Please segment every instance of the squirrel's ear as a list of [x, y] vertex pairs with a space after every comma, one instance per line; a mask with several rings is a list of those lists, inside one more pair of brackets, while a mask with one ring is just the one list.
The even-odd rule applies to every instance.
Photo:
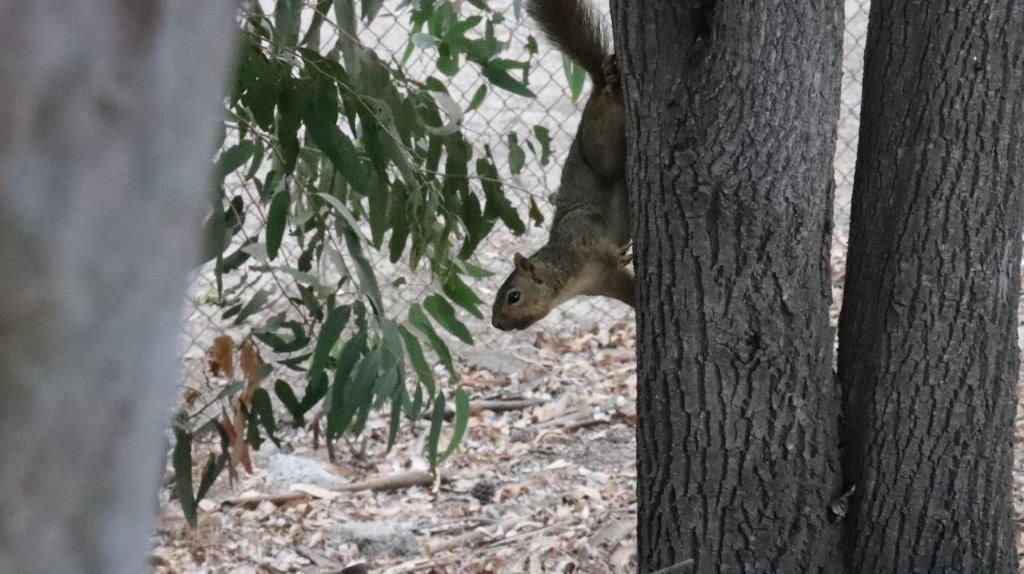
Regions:
[[527, 258], [517, 251], [514, 255], [514, 261], [515, 267], [519, 272], [524, 273], [532, 274], [534, 267], [533, 263]]

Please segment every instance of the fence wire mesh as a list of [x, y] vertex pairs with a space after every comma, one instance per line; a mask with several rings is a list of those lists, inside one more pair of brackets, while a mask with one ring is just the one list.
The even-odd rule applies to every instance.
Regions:
[[[574, 136], [586, 94], [577, 103], [571, 99], [561, 54], [540, 39], [540, 53], [534, 57], [529, 86], [537, 95], [532, 99], [493, 89], [483, 104], [463, 117], [464, 130], [478, 153], [489, 146], [506, 180], [506, 190], [520, 208], [533, 198], [549, 220], [552, 209], [548, 197], [557, 187], [562, 161]], [[835, 224], [832, 254], [834, 300], [839, 301], [843, 276], [859, 122], [864, 52], [870, 0], [846, 0], [841, 108], [835, 162], [836, 193], [834, 210]], [[210, 301], [211, 278], [200, 271], [193, 282], [182, 329], [182, 362], [186, 384], [203, 386], [206, 354], [216, 335], [246, 327], [221, 318], [224, 309]], [[477, 250], [476, 261], [497, 275], [476, 285], [481, 299], [490, 300], [504, 274], [511, 269], [511, 254], [517, 251], [528, 253], [540, 247], [546, 239], [546, 226], [532, 226], [523, 237], [515, 237], [500, 224]], [[560, 307], [533, 329], [555, 334], [577, 328], [632, 320], [632, 311], [622, 303], [596, 298], [578, 298]], [[371, 24], [360, 27], [359, 40], [383, 58], [400, 61], [410, 39], [408, 8], [389, 0]], [[374, 261], [387, 303], [401, 308], [419, 299], [430, 283], [425, 271], [414, 273], [400, 265], [392, 265], [379, 254]], [[518, 176], [509, 176], [506, 142], [511, 132], [525, 140], [537, 124], [548, 128], [552, 137], [552, 159], [546, 166], [531, 158]], [[534, 24], [526, 17], [517, 18], [511, 1], [505, 0], [507, 17], [497, 35], [511, 40], [506, 57], [524, 59], [529, 36], [540, 37]], [[259, 277], [258, 271], [242, 267], [232, 282], [267, 291], [271, 313], [287, 308], [287, 287], [273, 277]], [[465, 108], [481, 81], [479, 71], [467, 65], [448, 81], [451, 96]], [[511, 337], [491, 328], [487, 322], [464, 316], [480, 347], [516, 345]], [[433, 53], [417, 49], [402, 65], [410, 77], [423, 78], [436, 72]], [[250, 197], [255, 191], [236, 181], [228, 192]], [[333, 42], [331, 28], [324, 28], [325, 42]], [[391, 286], [399, 277], [405, 282], [399, 287]], [[533, 337], [519, 335], [519, 344]], [[598, 3], [607, 12], [607, 0]], [[263, 214], [252, 214], [257, 223]]]

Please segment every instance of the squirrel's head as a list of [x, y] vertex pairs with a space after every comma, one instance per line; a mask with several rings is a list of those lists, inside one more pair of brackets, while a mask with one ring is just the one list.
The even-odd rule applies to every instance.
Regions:
[[551, 281], [545, 263], [532, 261], [517, 252], [514, 257], [515, 268], [499, 289], [492, 309], [492, 326], [504, 331], [525, 329], [548, 314], [554, 306], [558, 291]]

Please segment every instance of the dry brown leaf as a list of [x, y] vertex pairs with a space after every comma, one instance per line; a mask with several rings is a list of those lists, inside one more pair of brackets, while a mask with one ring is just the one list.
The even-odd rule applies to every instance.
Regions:
[[569, 462], [564, 459], [558, 459], [545, 467], [545, 470], [555, 470], [567, 468], [569, 466]]
[[191, 387], [186, 387], [183, 393], [183, 400], [187, 408], [191, 408], [195, 403], [201, 396], [200, 392], [195, 389]]
[[259, 386], [259, 372], [263, 364], [259, 351], [251, 339], [247, 339], [242, 345], [239, 359], [240, 365], [247, 384], [241, 395], [242, 399], [246, 405], [250, 405], [252, 396], [255, 391]]
[[331, 500], [341, 495], [341, 493], [324, 488], [316, 485], [303, 483], [298, 483], [290, 485], [290, 490], [305, 493], [319, 499]]
[[224, 334], [219, 336], [214, 340], [209, 353], [209, 366], [211, 373], [215, 376], [223, 376], [229, 379], [233, 378], [234, 374], [234, 368], [233, 359], [235, 344], [233, 339], [228, 335]]
[[237, 405], [232, 402], [237, 414], [234, 421], [225, 409], [222, 408], [223, 425], [228, 435], [230, 446], [231, 465], [234, 469], [239, 463], [251, 474], [253, 471], [248, 445], [244, 440], [246, 428], [246, 419], [242, 417]]
[[632, 544], [627, 543], [623, 543], [616, 549], [610, 558], [611, 564], [615, 567], [616, 571], [624, 571], [625, 568], [634, 554], [634, 548]]
[[603, 500], [601, 493], [597, 489], [580, 485], [575, 487], [573, 494], [580, 498], [587, 497], [593, 500], [599, 501]]

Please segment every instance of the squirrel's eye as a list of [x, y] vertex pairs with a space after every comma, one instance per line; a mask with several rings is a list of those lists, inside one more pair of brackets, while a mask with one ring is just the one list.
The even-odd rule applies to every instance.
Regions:
[[519, 302], [521, 297], [520, 291], [516, 290], [517, 291], [512, 291], [507, 294], [507, 300], [509, 304], [515, 304]]

